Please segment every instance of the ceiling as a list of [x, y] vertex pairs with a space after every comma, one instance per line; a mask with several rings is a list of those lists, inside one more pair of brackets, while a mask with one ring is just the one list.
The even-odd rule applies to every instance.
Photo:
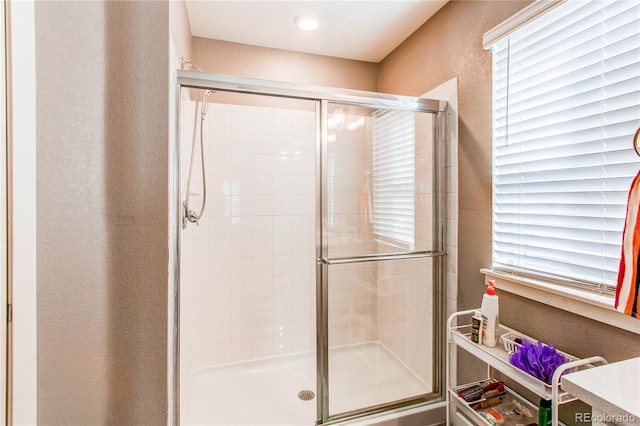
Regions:
[[[309, 1], [305, 0], [292, 1], [251, 1], [187, 0], [186, 5], [193, 36], [307, 53], [372, 62], [379, 62], [441, 8], [449, 0], [361, 0], [357, 1], [341, 0]], [[313, 17], [320, 23], [315, 31], [303, 31], [295, 26], [294, 20], [299, 14]]]

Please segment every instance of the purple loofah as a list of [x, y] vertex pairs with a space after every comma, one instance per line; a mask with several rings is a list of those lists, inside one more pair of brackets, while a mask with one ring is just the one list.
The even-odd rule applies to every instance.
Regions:
[[566, 358], [561, 354], [551, 345], [545, 345], [539, 341], [534, 344], [524, 339], [520, 348], [510, 356], [509, 360], [511, 364], [524, 371], [541, 381], [551, 385], [553, 374], [560, 365], [567, 362]]

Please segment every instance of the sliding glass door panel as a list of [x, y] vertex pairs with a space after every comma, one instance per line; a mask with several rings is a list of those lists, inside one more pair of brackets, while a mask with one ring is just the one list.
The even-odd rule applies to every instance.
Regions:
[[333, 103], [328, 103], [326, 163], [324, 169], [327, 193], [325, 198], [327, 217], [326, 229], [328, 242], [327, 259], [343, 259], [374, 254], [433, 252], [433, 198], [434, 190], [433, 167], [434, 135], [432, 114], [409, 111], [377, 109]]
[[365, 107], [328, 102], [323, 109], [325, 132], [321, 167], [322, 185], [322, 249], [319, 261], [322, 265], [324, 326], [327, 334], [325, 349], [321, 353], [327, 376], [324, 416], [333, 419], [373, 410], [377, 408], [427, 398], [436, 388], [434, 345], [436, 310], [433, 303], [438, 275], [435, 271], [441, 251], [438, 210], [438, 176], [434, 162], [437, 157], [437, 122], [434, 114]]
[[432, 258], [423, 258], [328, 266], [328, 311], [329, 411], [332, 416], [405, 400], [425, 396], [433, 390], [433, 311]]

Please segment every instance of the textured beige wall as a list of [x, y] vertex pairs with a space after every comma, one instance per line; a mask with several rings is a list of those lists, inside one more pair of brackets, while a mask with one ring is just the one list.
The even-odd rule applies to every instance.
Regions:
[[169, 56], [169, 2], [36, 2], [37, 124], [37, 198], [38, 424], [166, 424], [167, 396], [167, 175]]
[[191, 60], [191, 45], [192, 39], [186, 6], [183, 0], [174, 0], [169, 2], [170, 24], [170, 31], [174, 47], [177, 60], [183, 59], [188, 62]]
[[226, 74], [245, 77], [265, 79], [303, 84], [318, 85], [370, 91], [377, 91], [377, 65], [373, 63], [308, 54], [207, 39], [193, 36], [192, 51], [192, 60], [206, 72]]
[[[485, 285], [479, 269], [491, 265], [491, 54], [482, 47], [482, 34], [530, 3], [526, 1], [451, 1], [392, 53], [380, 63], [380, 91], [417, 96], [456, 75], [459, 79], [459, 154], [458, 158], [459, 202], [458, 266], [459, 272], [458, 309], [469, 309], [479, 306]], [[640, 346], [636, 335], [592, 320], [504, 292], [500, 296], [501, 322], [532, 336], [554, 343], [561, 349], [578, 356], [602, 355], [610, 361], [614, 361], [640, 355]], [[470, 360], [463, 351], [458, 351], [458, 382], [467, 382], [484, 373], [481, 365]]]

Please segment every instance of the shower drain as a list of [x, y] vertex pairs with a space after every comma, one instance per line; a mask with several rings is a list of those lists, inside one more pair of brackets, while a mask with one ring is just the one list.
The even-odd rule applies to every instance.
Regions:
[[313, 391], [309, 390], [302, 390], [297, 395], [300, 400], [307, 401], [311, 400], [315, 398], [315, 394]]

